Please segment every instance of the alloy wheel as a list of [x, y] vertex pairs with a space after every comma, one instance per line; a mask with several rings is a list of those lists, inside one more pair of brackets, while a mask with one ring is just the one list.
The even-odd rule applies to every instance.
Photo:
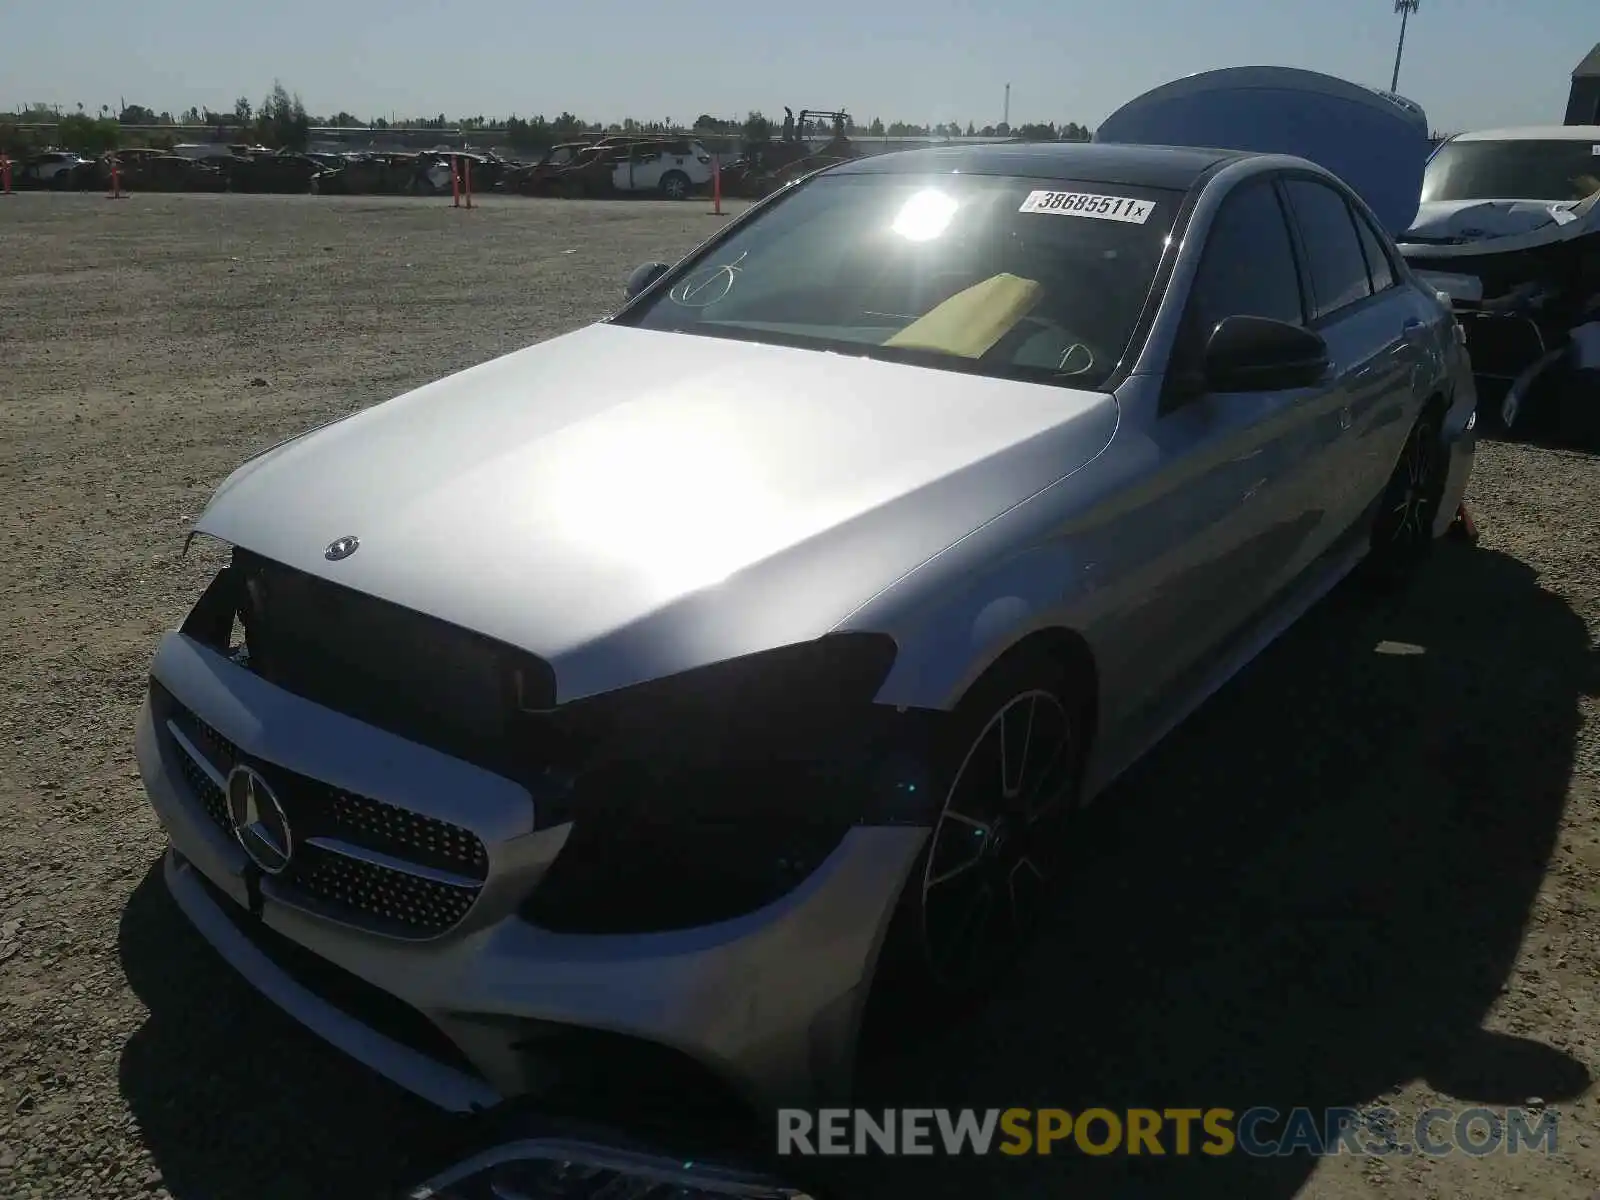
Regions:
[[1430, 536], [1442, 492], [1438, 469], [1441, 453], [1435, 429], [1431, 422], [1424, 422], [1415, 429], [1407, 442], [1395, 475], [1393, 486], [1386, 500], [1385, 524], [1389, 531], [1388, 540], [1392, 543], [1424, 543]]
[[1037, 922], [1066, 848], [1064, 830], [1073, 785], [1073, 722], [1059, 698], [1046, 690], [1030, 690], [1011, 697], [990, 719], [970, 745], [953, 778], [932, 835], [921, 886], [922, 941], [929, 971], [938, 983], [955, 993], [968, 991], [1016, 950]]

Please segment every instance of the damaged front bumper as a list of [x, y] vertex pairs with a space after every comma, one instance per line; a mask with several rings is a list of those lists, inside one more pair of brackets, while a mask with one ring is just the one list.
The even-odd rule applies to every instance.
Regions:
[[747, 1200], [813, 1200], [814, 1191], [742, 1162], [707, 1161], [701, 1156], [640, 1141], [626, 1132], [607, 1130], [571, 1131], [549, 1121], [531, 1118], [500, 1133], [480, 1138], [482, 1143], [426, 1181], [403, 1192], [404, 1200], [495, 1200], [506, 1197], [606, 1197], [610, 1200], [647, 1200], [669, 1196], [679, 1200], [707, 1200], [734, 1196]]
[[1463, 328], [1475, 375], [1487, 386], [1491, 403], [1485, 414], [1506, 427], [1527, 427], [1535, 400], [1543, 415], [1576, 407], [1584, 417], [1600, 395], [1600, 197], [1599, 193], [1580, 203], [1538, 206], [1516, 201], [1490, 202], [1431, 220], [1427, 214], [1399, 242], [1399, 250], [1421, 279], [1447, 298]]

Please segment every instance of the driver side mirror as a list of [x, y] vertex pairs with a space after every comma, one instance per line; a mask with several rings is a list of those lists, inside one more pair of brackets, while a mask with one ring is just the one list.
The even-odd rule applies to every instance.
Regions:
[[669, 270], [669, 265], [661, 262], [649, 262], [639, 266], [630, 275], [625, 286], [625, 300], [632, 300], [644, 291]]
[[1225, 318], [1215, 326], [1205, 346], [1202, 367], [1205, 389], [1214, 392], [1259, 392], [1314, 387], [1326, 377], [1330, 363], [1328, 348], [1321, 335], [1293, 324], [1257, 316], [1236, 315]]

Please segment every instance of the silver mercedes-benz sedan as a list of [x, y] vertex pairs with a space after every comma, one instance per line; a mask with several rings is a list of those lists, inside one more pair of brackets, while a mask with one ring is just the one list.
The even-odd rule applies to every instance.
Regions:
[[457, 374], [269, 450], [224, 481], [195, 528], [231, 547], [231, 560], [157, 652], [136, 737], [145, 786], [171, 841], [165, 876], [182, 910], [235, 968], [307, 1026], [404, 1086], [456, 1110], [537, 1088], [546, 1050], [583, 1031], [674, 1052], [758, 1103], [821, 1096], [846, 1083], [868, 990], [903, 985], [930, 1007], [971, 997], [1019, 947], [1052, 890], [1070, 817], [1358, 563], [1392, 576], [1418, 565], [1454, 516], [1472, 464], [1475, 396], [1457, 325], [1435, 292], [1418, 283], [1362, 198], [1302, 158], [1191, 149], [1053, 144], [933, 150], [855, 160], [781, 190], [672, 267], [641, 267], [613, 318]]

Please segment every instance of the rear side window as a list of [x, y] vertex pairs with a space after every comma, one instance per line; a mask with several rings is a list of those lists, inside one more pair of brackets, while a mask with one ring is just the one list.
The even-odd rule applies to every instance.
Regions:
[[1190, 301], [1187, 333], [1191, 341], [1191, 353], [1197, 354], [1216, 325], [1229, 316], [1242, 315], [1270, 318], [1299, 325], [1304, 323], [1299, 279], [1292, 244], [1281, 206], [1271, 182], [1264, 178], [1246, 183], [1226, 198], [1211, 227]]
[[1366, 258], [1373, 292], [1378, 293], [1393, 287], [1396, 281], [1392, 262], [1383, 241], [1373, 228], [1371, 223], [1359, 213], [1355, 213], [1357, 228]]
[[1303, 179], [1292, 179], [1286, 182], [1286, 190], [1305, 247], [1315, 304], [1313, 319], [1325, 317], [1372, 294], [1367, 265], [1354, 215], [1340, 194], [1322, 183]]

